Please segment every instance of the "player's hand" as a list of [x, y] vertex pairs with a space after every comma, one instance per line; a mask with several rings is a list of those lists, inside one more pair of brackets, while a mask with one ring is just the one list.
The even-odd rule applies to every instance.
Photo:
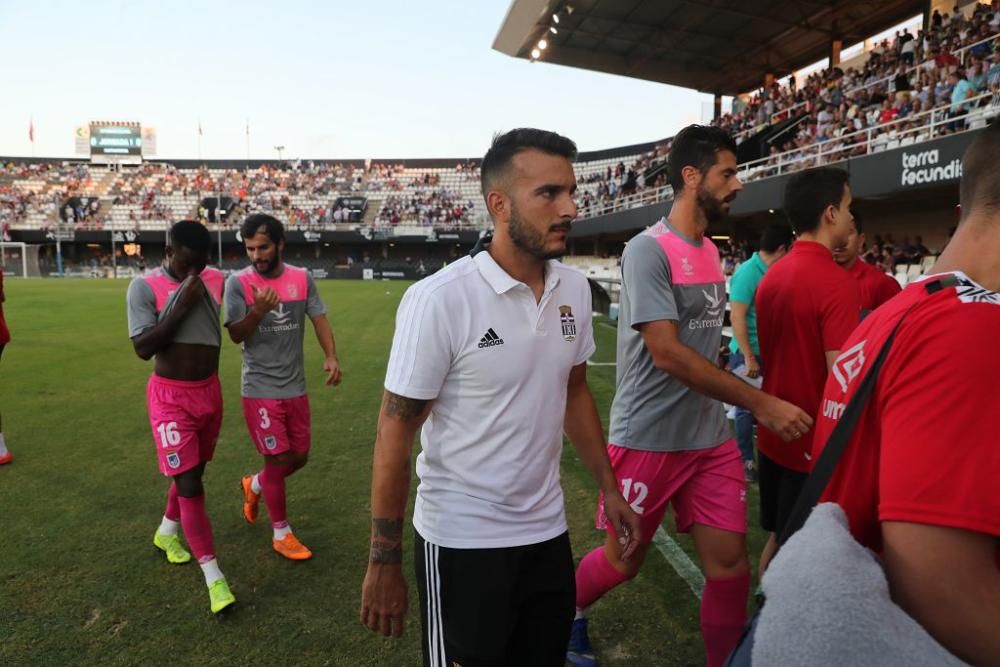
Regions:
[[631, 556], [641, 541], [641, 529], [639, 516], [635, 513], [624, 498], [618, 491], [614, 490], [613, 492], [604, 494], [604, 514], [613, 527], [618, 537], [618, 542], [621, 548], [620, 557], [621, 561], [627, 561]]
[[813, 419], [797, 406], [772, 396], [768, 396], [762, 408], [754, 413], [759, 422], [769, 430], [780, 437], [786, 442], [797, 440], [805, 436], [813, 426]]
[[327, 373], [326, 385], [338, 386], [342, 380], [342, 372], [339, 366], [338, 360], [336, 356], [332, 356], [325, 359], [323, 366], [323, 370]]
[[406, 616], [408, 612], [408, 597], [407, 588], [400, 564], [382, 564], [370, 563], [363, 582], [360, 616], [361, 623], [374, 632], [379, 632], [388, 637], [401, 637], [404, 631]]
[[207, 289], [200, 276], [191, 273], [182, 283], [179, 289], [180, 293], [178, 297], [178, 302], [181, 307], [186, 310], [192, 307], [207, 296]]
[[260, 316], [265, 315], [276, 307], [280, 301], [277, 293], [272, 287], [266, 287], [260, 291], [255, 285], [251, 285], [251, 288], [254, 301], [252, 310]]
[[761, 371], [759, 363], [756, 357], [752, 354], [745, 357], [746, 375], [749, 379], [754, 379], [760, 376], [760, 371]]

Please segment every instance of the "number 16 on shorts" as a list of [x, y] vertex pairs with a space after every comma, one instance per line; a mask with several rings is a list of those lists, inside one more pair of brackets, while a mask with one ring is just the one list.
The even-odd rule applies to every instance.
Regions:
[[[155, 429], [158, 435], [161, 448], [165, 450], [176, 448], [181, 444], [181, 435], [178, 429], [178, 425], [176, 421], [169, 421], [158, 424]], [[172, 470], [180, 469], [181, 463], [180, 451], [164, 451], [162, 454], [162, 460], [166, 467]]]

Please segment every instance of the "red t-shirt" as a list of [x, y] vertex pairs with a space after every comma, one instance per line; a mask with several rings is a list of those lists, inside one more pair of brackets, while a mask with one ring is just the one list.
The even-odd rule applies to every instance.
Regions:
[[4, 345], [10, 341], [10, 333], [6, 325], [3, 310], [3, 303], [5, 300], [3, 282], [3, 271], [0, 267], [0, 345]]
[[[860, 321], [860, 295], [857, 282], [833, 260], [832, 251], [816, 242], [797, 241], [787, 255], [768, 269], [756, 292], [755, 302], [764, 391], [792, 403], [811, 415], [817, 414], [827, 373], [826, 351], [838, 350]], [[811, 433], [787, 444], [779, 436], [760, 425], [758, 433], [758, 448], [769, 458], [784, 467], [803, 472], [809, 470], [811, 453]]]
[[898, 110], [892, 107], [882, 110], [879, 119], [881, 124], [888, 123], [896, 119], [898, 114]]
[[860, 291], [862, 319], [874, 310], [900, 292], [901, 288], [896, 280], [881, 271], [864, 260], [857, 259], [853, 267], [847, 271], [858, 281]]
[[901, 294], [867, 318], [849, 338], [827, 382], [817, 423], [814, 449], [817, 456], [890, 332], [908, 308], [917, 304], [904, 320], [879, 375], [871, 397], [822, 499], [843, 506], [856, 540], [876, 551], [882, 551], [880, 521], [901, 521], [965, 529], [1000, 537], [1000, 453], [994, 416], [1000, 413], [1000, 393], [996, 389], [996, 374], [1000, 364], [1000, 348], [993, 339], [1000, 327], [1000, 294], [985, 289], [958, 273], [959, 287], [947, 287], [932, 294], [926, 288], [937, 279], [931, 278], [909, 285]]

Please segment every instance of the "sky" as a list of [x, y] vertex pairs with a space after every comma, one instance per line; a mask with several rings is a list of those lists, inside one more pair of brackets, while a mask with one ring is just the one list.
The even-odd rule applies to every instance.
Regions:
[[[0, 39], [6, 56], [0, 65], [0, 156], [73, 157], [73, 128], [93, 120], [136, 121], [157, 131], [157, 158], [246, 159], [248, 124], [250, 158], [276, 158], [275, 145], [284, 145], [283, 158], [425, 158], [482, 156], [493, 133], [525, 125], [557, 131], [573, 139], [583, 152], [666, 138], [711, 109], [711, 97], [681, 88], [509, 57], [491, 49], [510, 0], [299, 0], [224, 2], [213, 0], [130, 0], [0, 0]], [[35, 146], [29, 141], [29, 124], [34, 126]]]

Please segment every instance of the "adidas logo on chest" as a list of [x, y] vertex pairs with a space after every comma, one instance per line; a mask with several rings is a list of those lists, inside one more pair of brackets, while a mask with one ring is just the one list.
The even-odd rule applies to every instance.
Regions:
[[487, 330], [480, 340], [477, 347], [481, 349], [484, 348], [498, 346], [504, 344], [504, 340], [496, 333], [492, 327]]

